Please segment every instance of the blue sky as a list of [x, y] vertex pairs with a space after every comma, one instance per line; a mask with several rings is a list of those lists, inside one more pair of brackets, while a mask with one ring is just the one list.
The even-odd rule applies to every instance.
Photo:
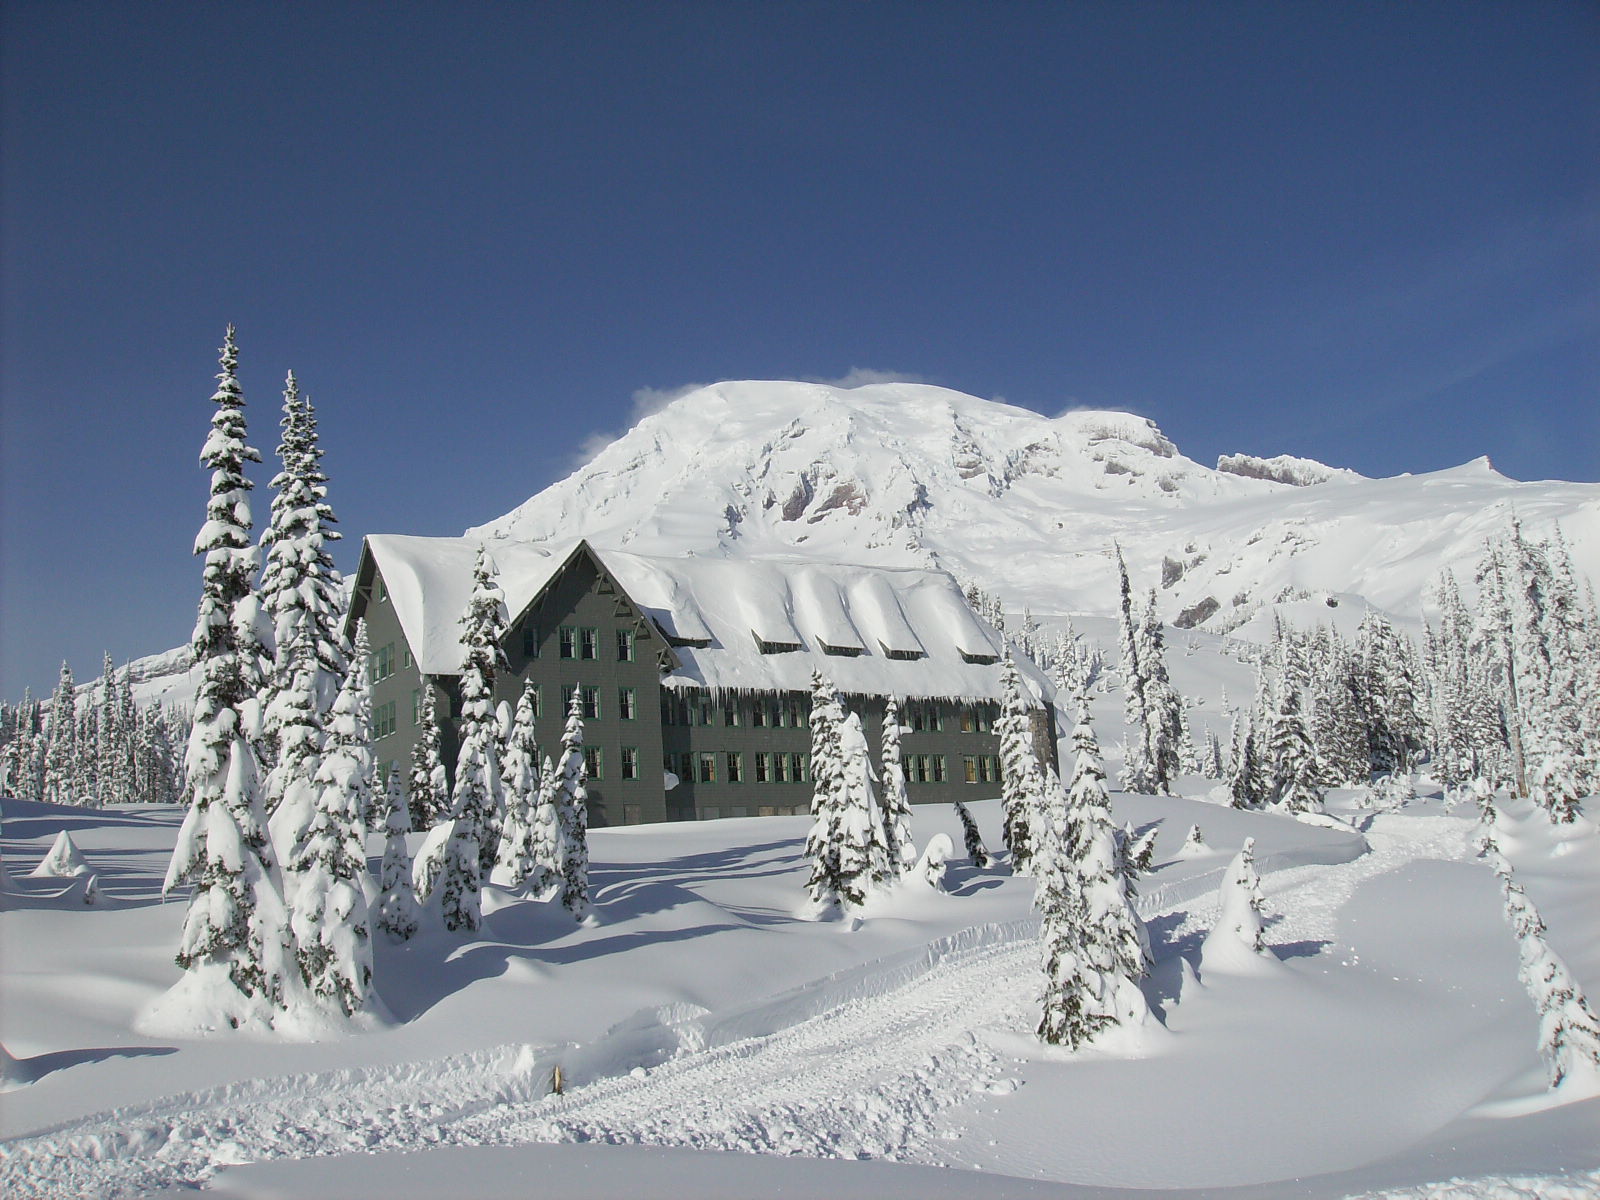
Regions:
[[189, 552], [207, 487], [197, 463], [223, 326], [236, 322], [254, 441], [270, 459], [286, 368], [316, 401], [347, 569], [364, 531], [453, 533], [505, 511], [573, 468], [586, 440], [627, 427], [637, 391], [725, 378], [842, 377], [854, 367], [899, 372], [1051, 413], [1073, 406], [1127, 407], [1154, 418], [1189, 455], [1296, 453], [1377, 475], [1440, 468], [1486, 453], [1516, 477], [1600, 480], [1600, 7], [1585, 3], [1188, 3], [94, 4], [8, 0], [0, 25], [0, 695], [48, 690], [63, 656], [85, 677], [108, 649], [118, 661], [183, 642], [193, 619], [200, 570]]

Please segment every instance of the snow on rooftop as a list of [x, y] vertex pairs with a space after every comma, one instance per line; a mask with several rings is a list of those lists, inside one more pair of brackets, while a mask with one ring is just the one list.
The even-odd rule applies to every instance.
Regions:
[[[697, 555], [648, 556], [602, 547], [589, 547], [606, 570], [673, 643], [681, 666], [664, 681], [671, 685], [754, 690], [805, 690], [814, 669], [820, 669], [844, 692], [909, 696], [998, 697], [1001, 640], [973, 614], [955, 580], [945, 572], [918, 568], [885, 568], [787, 558], [739, 559]], [[421, 670], [427, 674], [456, 675], [463, 657], [459, 622], [470, 595], [472, 565], [480, 542], [474, 538], [371, 535], [366, 541]], [[517, 618], [553, 578], [581, 543], [538, 544], [499, 538], [485, 542], [511, 619]], [[1047, 681], [1024, 662], [1025, 684], [1037, 700], [1050, 694]]]

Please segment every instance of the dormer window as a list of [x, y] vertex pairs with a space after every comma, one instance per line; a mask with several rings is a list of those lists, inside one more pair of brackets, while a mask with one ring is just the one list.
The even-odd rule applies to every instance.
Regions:
[[822, 641], [821, 646], [824, 653], [831, 656], [854, 657], [859, 656], [865, 653], [864, 647], [857, 647], [834, 646]]
[[975, 665], [993, 665], [999, 661], [999, 656], [992, 654], [975, 653], [963, 650], [961, 654], [964, 662]]
[[800, 642], [776, 641], [764, 639], [754, 634], [760, 653], [767, 655], [800, 652], [804, 648]]

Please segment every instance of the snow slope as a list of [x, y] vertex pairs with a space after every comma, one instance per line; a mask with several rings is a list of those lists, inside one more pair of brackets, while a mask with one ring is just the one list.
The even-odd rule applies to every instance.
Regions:
[[578, 536], [640, 552], [742, 556], [800, 552], [835, 561], [940, 566], [1000, 593], [1015, 612], [1029, 606], [1037, 615], [1111, 612], [1109, 546], [1121, 542], [1138, 587], [1159, 586], [1166, 619], [1215, 606], [1206, 628], [1232, 628], [1263, 604], [1289, 593], [1361, 597], [1400, 616], [1417, 617], [1426, 585], [1446, 566], [1469, 577], [1484, 540], [1514, 509], [1538, 537], [1560, 521], [1581, 570], [1600, 580], [1600, 484], [1517, 482], [1497, 473], [1485, 458], [1443, 472], [1375, 480], [1301, 459], [1224, 456], [1222, 471], [1189, 460], [1151, 421], [1123, 412], [1071, 412], [1055, 418], [926, 384], [888, 383], [847, 389], [812, 383], [748, 381], [720, 383], [683, 396], [639, 423], [577, 471], [470, 535], [541, 540]]
[[[594, 1169], [634, 1197], [677, 1196], [698, 1170], [728, 1195], [753, 1178], [799, 1195], [832, 1194], [837, 1160], [877, 1159], [867, 1178], [881, 1195], [1188, 1195], [1333, 1197], [1467, 1176], [1534, 1177], [1546, 1196], [1599, 1178], [1600, 1099], [1529, 1110], [1506, 1104], [1543, 1091], [1533, 1011], [1521, 990], [1493, 875], [1470, 854], [1470, 820], [1424, 799], [1398, 813], [1359, 813], [1365, 836], [1182, 798], [1116, 797], [1117, 820], [1160, 824], [1156, 864], [1140, 896], [1159, 960], [1148, 990], [1162, 1023], [1134, 1037], [1073, 1058], [1035, 1043], [1037, 950], [1029, 881], [953, 863], [948, 895], [913, 887], [849, 923], [801, 921], [803, 817], [594, 831], [597, 925], [578, 929], [557, 908], [498, 895], [479, 939], [434, 936], [379, 951], [378, 988], [403, 1023], [378, 1034], [319, 1044], [153, 1041], [132, 1031], [132, 1014], [176, 975], [170, 957], [184, 905], [155, 898], [177, 814], [154, 809], [96, 812], [6, 803], [5, 860], [14, 866], [41, 857], [64, 828], [105, 881], [106, 902], [93, 910], [13, 871], [0, 920], [0, 1038], [36, 1083], [0, 1096], [0, 1191], [9, 1196], [146, 1196], [209, 1182], [226, 1195], [410, 1194], [437, 1153], [469, 1173], [449, 1195], [513, 1194], [510, 1181]], [[1518, 811], [1512, 853], [1557, 945], [1590, 992], [1600, 991], [1600, 836], [1587, 824], [1558, 848], [1543, 821]], [[1270, 913], [1271, 970], [1259, 977], [1194, 975], [1222, 870], [1245, 836], [1255, 836]], [[830, 1160], [758, 1176], [715, 1156], [698, 1168], [680, 1154], [731, 1151]], [[941, 805], [913, 813], [918, 839], [960, 831]], [[1188, 827], [1199, 823], [1213, 854], [1179, 856]], [[997, 804], [975, 806], [986, 835], [997, 841]], [[481, 1146], [508, 1149], [463, 1160], [447, 1154]], [[548, 1094], [557, 1063], [567, 1079], [564, 1095]], [[1009, 1181], [984, 1192], [968, 1171]], [[894, 1176], [891, 1162], [941, 1170]], [[362, 1184], [347, 1191], [354, 1154]]]

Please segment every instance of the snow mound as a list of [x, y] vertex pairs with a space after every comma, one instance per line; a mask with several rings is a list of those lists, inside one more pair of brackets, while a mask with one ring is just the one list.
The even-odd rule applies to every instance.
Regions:
[[90, 869], [68, 831], [61, 830], [47, 855], [29, 875], [34, 878], [74, 878], [91, 874]]

